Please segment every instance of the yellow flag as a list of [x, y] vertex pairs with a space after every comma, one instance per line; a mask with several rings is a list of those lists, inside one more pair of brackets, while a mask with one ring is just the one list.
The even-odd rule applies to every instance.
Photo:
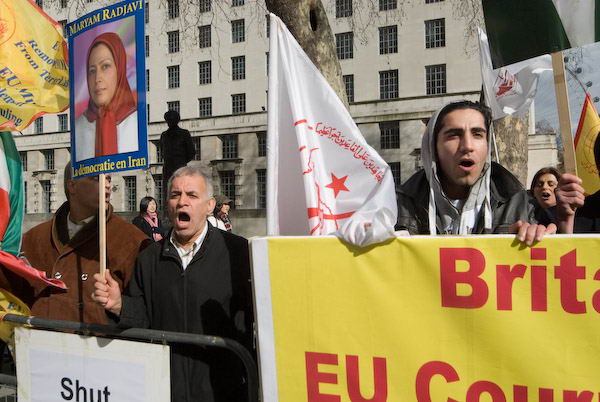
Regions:
[[594, 153], [594, 148], [600, 129], [600, 118], [588, 94], [583, 106], [581, 115], [575, 139], [575, 149], [577, 164], [577, 171], [583, 182], [584, 191], [588, 194], [593, 194], [600, 189], [600, 179], [596, 161]]
[[[17, 314], [30, 316], [31, 312], [28, 306], [22, 301], [11, 293], [3, 289], [0, 289], [0, 314], [2, 317], [6, 314]], [[14, 350], [14, 328], [17, 324], [8, 322], [0, 321], [0, 339], [6, 343], [11, 351], [11, 354]]]
[[32, 0], [0, 0], [0, 129], [23, 130], [35, 119], [44, 113], [55, 113], [63, 111], [69, 106], [69, 78], [67, 45], [60, 32], [60, 25], [50, 18]]

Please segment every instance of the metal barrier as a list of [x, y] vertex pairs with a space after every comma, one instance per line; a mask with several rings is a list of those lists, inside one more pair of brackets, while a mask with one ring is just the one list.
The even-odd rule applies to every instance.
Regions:
[[[134, 340], [144, 340], [163, 343], [183, 343], [192, 345], [216, 347], [230, 350], [242, 361], [247, 374], [248, 402], [258, 402], [258, 377], [257, 368], [253, 358], [249, 351], [238, 342], [231, 339], [213, 336], [165, 331], [136, 328], [123, 329], [113, 326], [58, 320], [53, 320], [13, 314], [4, 314], [0, 320], [17, 324], [30, 326], [41, 329], [62, 330], [77, 332], [84, 335], [101, 336], [109, 335], [120, 338]], [[10, 385], [16, 385], [16, 377], [3, 374], [0, 378], [0, 383]]]

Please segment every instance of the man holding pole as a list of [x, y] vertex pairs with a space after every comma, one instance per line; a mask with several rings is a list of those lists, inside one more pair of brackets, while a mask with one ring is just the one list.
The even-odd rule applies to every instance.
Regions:
[[[196, 167], [186, 166], [175, 171], [168, 184], [168, 212], [173, 228], [164, 239], [151, 245], [139, 255], [134, 276], [122, 297], [120, 284], [107, 272], [105, 276], [95, 275], [96, 284], [93, 298], [107, 310], [118, 317], [120, 326], [145, 328], [228, 337], [238, 341], [252, 351], [252, 334], [253, 312], [251, 296], [248, 244], [246, 239], [218, 229], [207, 223], [207, 216], [212, 213], [215, 205], [212, 186], [207, 177]], [[199, 348], [174, 344], [171, 359], [171, 389], [173, 401], [245, 401], [245, 391], [242, 365], [231, 353], [215, 348]]]
[[[556, 233], [557, 227], [552, 223], [548, 227], [537, 225], [533, 216], [533, 206], [519, 181], [503, 167], [491, 161], [488, 133], [491, 122], [491, 111], [487, 106], [469, 101], [463, 101], [448, 104], [435, 113], [427, 126], [422, 143], [422, 150], [424, 169], [416, 173], [403, 184], [398, 193], [398, 215], [397, 230], [407, 230], [412, 234], [453, 234], [457, 235], [495, 233], [516, 233], [519, 240], [529, 245], [541, 240], [544, 234]], [[574, 210], [583, 204], [583, 188], [579, 185], [582, 181], [575, 176], [565, 174], [556, 190], [565, 195], [559, 201], [557, 210], [560, 232], [567, 233], [572, 229]]]
[[[62, 280], [67, 286], [67, 290], [30, 284], [23, 279], [3, 269], [0, 273], [0, 286], [12, 292], [30, 306], [33, 315], [41, 318], [58, 319], [91, 323], [108, 324], [107, 316], [102, 308], [92, 301], [91, 297], [94, 287], [93, 275], [99, 271], [99, 240], [98, 231], [99, 193], [98, 176], [91, 176], [73, 180], [70, 162], [65, 168], [64, 188], [67, 200], [56, 212], [52, 219], [33, 228], [24, 235], [22, 249], [24, 255], [34, 268], [45, 271], [47, 276]], [[147, 237], [138, 229], [113, 213], [110, 198], [110, 178], [107, 177], [105, 188], [106, 199], [107, 265], [112, 271], [116, 281], [122, 285], [126, 285], [132, 274], [136, 257], [142, 248], [149, 244]]]

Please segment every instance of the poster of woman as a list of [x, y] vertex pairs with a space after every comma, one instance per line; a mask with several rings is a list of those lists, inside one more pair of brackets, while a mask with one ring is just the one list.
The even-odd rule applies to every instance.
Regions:
[[[145, 108], [143, 7], [130, 7], [140, 1], [120, 3], [89, 14], [68, 25], [70, 51], [72, 88], [71, 93], [71, 143], [74, 177], [138, 168], [147, 165], [147, 140]], [[115, 12], [115, 10], [129, 10], [130, 12]]]

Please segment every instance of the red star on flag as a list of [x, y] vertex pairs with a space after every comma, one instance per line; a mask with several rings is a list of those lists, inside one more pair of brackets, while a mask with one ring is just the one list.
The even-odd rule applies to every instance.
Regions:
[[347, 175], [341, 178], [337, 178], [333, 173], [331, 174], [332, 178], [332, 182], [324, 187], [332, 189], [334, 190], [334, 196], [336, 199], [340, 191], [349, 191], [349, 189], [345, 186], [345, 182], [348, 176]]

